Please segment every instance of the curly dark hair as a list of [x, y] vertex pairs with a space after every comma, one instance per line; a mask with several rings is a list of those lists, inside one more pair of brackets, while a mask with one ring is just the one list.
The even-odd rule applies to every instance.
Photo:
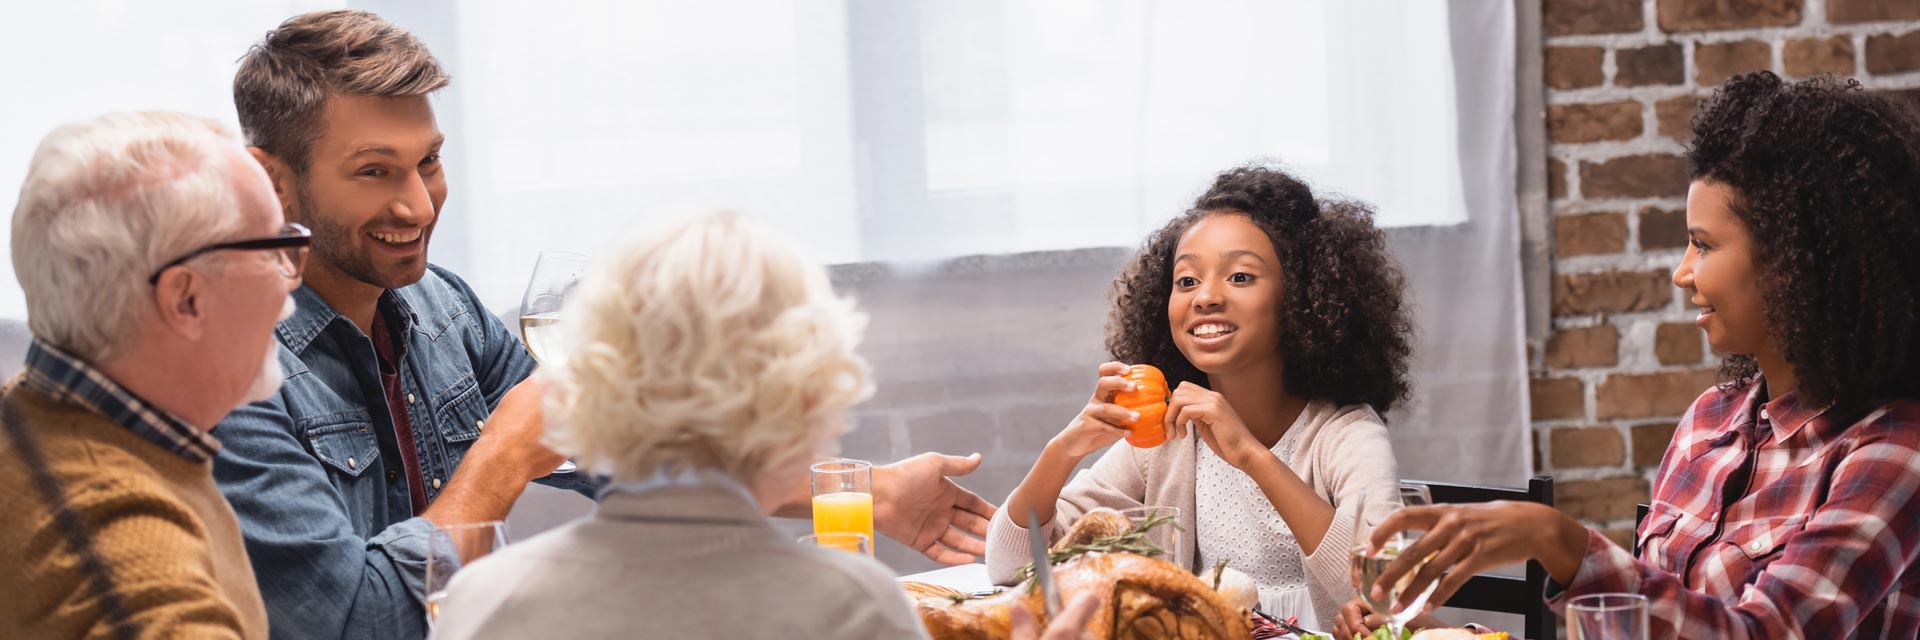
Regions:
[[[1915, 397], [1920, 385], [1920, 216], [1920, 124], [1911, 110], [1887, 96], [1864, 91], [1856, 81], [1826, 76], [1789, 84], [1768, 71], [1729, 79], [1692, 119], [1694, 138], [1688, 152], [1691, 179], [1723, 183], [1734, 192], [1731, 209], [1749, 231], [1762, 292], [1767, 330], [1795, 370], [1800, 395], [1816, 404], [1832, 403], [1841, 416], [1856, 416], [1881, 400]], [[1732, 355], [1722, 362], [1729, 389], [1751, 385], [1760, 371], [1753, 355]]]
[[1328, 400], [1340, 405], [1364, 403], [1385, 414], [1410, 393], [1407, 370], [1413, 329], [1404, 295], [1404, 279], [1367, 204], [1341, 199], [1317, 199], [1309, 186], [1280, 169], [1251, 164], [1222, 173], [1191, 209], [1151, 235], [1111, 287], [1113, 302], [1107, 326], [1106, 347], [1117, 361], [1151, 364], [1163, 370], [1173, 387], [1186, 380], [1206, 384], [1206, 377], [1178, 349], [1173, 340], [1167, 308], [1172, 286], [1172, 261], [1178, 240], [1194, 223], [1212, 214], [1244, 213], [1270, 238], [1280, 259], [1283, 276], [1280, 327], [1285, 391], [1303, 398]]

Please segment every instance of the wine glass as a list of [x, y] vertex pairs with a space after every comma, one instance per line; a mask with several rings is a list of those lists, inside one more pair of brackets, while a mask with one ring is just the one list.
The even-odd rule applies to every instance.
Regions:
[[[1390, 638], [1400, 638], [1404, 633], [1405, 624], [1422, 611], [1438, 583], [1433, 581], [1424, 586], [1419, 594], [1401, 607], [1396, 608], [1403, 594], [1427, 559], [1423, 559], [1415, 567], [1387, 588], [1384, 600], [1375, 600], [1372, 595], [1372, 587], [1386, 567], [1417, 540], [1423, 531], [1405, 531], [1394, 535], [1379, 550], [1370, 549], [1369, 536], [1363, 535], [1351, 549], [1352, 577], [1361, 596], [1373, 611], [1385, 613], [1388, 617], [1387, 626]], [[1402, 504], [1408, 507], [1431, 505], [1430, 492], [1425, 485], [1403, 483], [1398, 488], [1398, 495]]]
[[453, 576], [462, 567], [504, 546], [506, 542], [505, 523], [500, 521], [437, 526], [428, 535], [426, 575], [426, 617], [430, 629], [437, 619], [442, 603], [448, 596], [447, 590]]
[[[536, 360], [545, 361], [563, 348], [563, 329], [560, 316], [566, 298], [575, 288], [586, 268], [588, 258], [578, 254], [556, 251], [541, 251], [521, 303], [520, 318], [522, 338], [529, 352]], [[572, 473], [578, 468], [572, 460], [566, 460], [553, 473]]]
[[1120, 514], [1128, 518], [1134, 528], [1138, 529], [1144, 525], [1153, 524], [1145, 533], [1147, 542], [1162, 550], [1162, 558], [1172, 560], [1178, 552], [1181, 534], [1179, 520], [1181, 512], [1178, 507], [1144, 506], [1121, 510]]

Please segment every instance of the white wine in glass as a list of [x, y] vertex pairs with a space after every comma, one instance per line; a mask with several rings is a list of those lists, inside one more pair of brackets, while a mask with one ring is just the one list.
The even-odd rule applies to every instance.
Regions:
[[[1437, 585], [1437, 581], [1429, 582], [1416, 597], [1404, 607], [1395, 610], [1395, 605], [1431, 556], [1424, 558], [1412, 569], [1398, 579], [1387, 591], [1385, 602], [1372, 599], [1372, 587], [1386, 567], [1417, 541], [1424, 531], [1411, 530], [1394, 534], [1380, 550], [1369, 550], [1369, 531], [1361, 531], [1350, 551], [1352, 579], [1359, 593], [1373, 611], [1387, 614], [1389, 637], [1400, 638], [1404, 633], [1405, 624], [1421, 613]], [[1403, 507], [1420, 507], [1432, 504], [1430, 490], [1425, 484], [1401, 483], [1397, 488], [1397, 497]]]
[[550, 354], [560, 348], [561, 332], [559, 313], [555, 312], [530, 315], [524, 313], [520, 320], [522, 335], [528, 350], [536, 360], [545, 360], [544, 354]]
[[[563, 346], [563, 326], [560, 315], [567, 297], [577, 285], [586, 269], [587, 257], [577, 254], [555, 251], [542, 251], [539, 255], [521, 305], [520, 320], [523, 340], [533, 358], [544, 362], [549, 361]], [[553, 473], [571, 473], [577, 470], [575, 463], [569, 460], [563, 462]]]

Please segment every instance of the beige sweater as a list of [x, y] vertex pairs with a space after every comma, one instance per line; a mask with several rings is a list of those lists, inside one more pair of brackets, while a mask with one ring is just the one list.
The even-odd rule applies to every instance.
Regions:
[[[1318, 620], [1335, 621], [1340, 606], [1359, 594], [1352, 587], [1348, 554], [1357, 532], [1378, 523], [1399, 506], [1397, 464], [1382, 420], [1367, 404], [1338, 407], [1324, 400], [1310, 403], [1290, 428], [1298, 451], [1293, 471], [1336, 511], [1322, 544], [1310, 554], [1303, 554]], [[1045, 525], [1048, 541], [1058, 540], [1085, 512], [1098, 507], [1121, 509], [1143, 506], [1171, 506], [1181, 509], [1179, 523], [1189, 533], [1180, 537], [1179, 548], [1170, 560], [1192, 571], [1197, 563], [1196, 456], [1204, 441], [1192, 435], [1152, 449], [1139, 449], [1121, 442], [1109, 448], [1090, 468], [1077, 474], [1061, 492], [1054, 519]], [[1006, 510], [998, 512], [989, 527], [987, 563], [990, 576], [998, 585], [1012, 582], [1018, 569], [1030, 561], [1025, 529], [1015, 524]], [[1364, 507], [1355, 498], [1364, 490], [1366, 498]]]
[[808, 638], [861, 639], [924, 638], [925, 633], [906, 593], [886, 567], [863, 555], [802, 545], [775, 530], [745, 497], [723, 486], [693, 486], [608, 494], [590, 516], [508, 546], [457, 572], [432, 637], [438, 640], [481, 638], [725, 638], [730, 640]]

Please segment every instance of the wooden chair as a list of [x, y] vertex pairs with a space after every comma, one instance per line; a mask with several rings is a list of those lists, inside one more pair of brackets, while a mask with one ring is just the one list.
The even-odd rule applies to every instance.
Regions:
[[[1545, 569], [1536, 562], [1528, 562], [1525, 578], [1480, 574], [1469, 579], [1443, 606], [1465, 609], [1522, 615], [1525, 621], [1522, 633], [1526, 638], [1538, 640], [1556, 638], [1556, 618], [1547, 605], [1543, 595], [1547, 577]], [[1503, 500], [1535, 502], [1551, 506], [1554, 502], [1553, 477], [1544, 475], [1531, 478], [1526, 489], [1409, 480], [1405, 483], [1427, 486], [1434, 504], [1490, 502]]]

